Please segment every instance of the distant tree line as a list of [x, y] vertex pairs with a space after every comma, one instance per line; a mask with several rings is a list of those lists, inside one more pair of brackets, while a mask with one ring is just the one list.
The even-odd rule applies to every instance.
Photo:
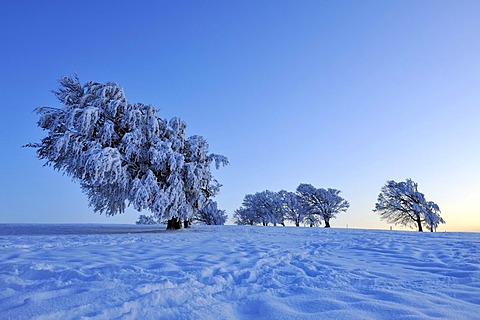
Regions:
[[[241, 207], [235, 211], [233, 218], [235, 223], [239, 225], [255, 225], [272, 226], [280, 225], [285, 226], [286, 221], [293, 222], [295, 226], [306, 225], [312, 227], [324, 224], [326, 228], [330, 227], [330, 221], [335, 218], [338, 213], [345, 212], [349, 207], [349, 203], [339, 195], [340, 191], [336, 189], [330, 189], [316, 188], [310, 184], [300, 184], [294, 193], [283, 190], [276, 192], [268, 190], [245, 196]], [[423, 193], [418, 191], [418, 184], [410, 179], [403, 182], [388, 181], [381, 189], [374, 211], [379, 214], [381, 219], [387, 222], [415, 228], [421, 232], [425, 228], [433, 232], [446, 221], [440, 216], [441, 211], [438, 205], [431, 201], [427, 201]]]
[[241, 225], [259, 225], [268, 226], [269, 224], [285, 226], [285, 221], [292, 221], [298, 228], [302, 223], [311, 227], [321, 225], [323, 220], [326, 228], [330, 227], [330, 220], [336, 217], [338, 213], [344, 212], [349, 208], [349, 203], [339, 195], [340, 191], [336, 189], [330, 189], [316, 188], [310, 184], [300, 184], [295, 192], [291, 192], [283, 190], [276, 192], [267, 190], [253, 194], [246, 195], [240, 208], [235, 211], [234, 216], [234, 223]]

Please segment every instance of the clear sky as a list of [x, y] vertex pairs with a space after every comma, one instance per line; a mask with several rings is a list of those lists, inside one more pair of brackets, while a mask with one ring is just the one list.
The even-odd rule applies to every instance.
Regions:
[[438, 204], [447, 223], [440, 230], [480, 230], [480, 1], [300, 1], [23, 1], [5, 0], [0, 7], [0, 85], [1, 111], [0, 222], [133, 223], [139, 214], [131, 209], [122, 215], [108, 218], [94, 213], [78, 185], [38, 160], [33, 149], [21, 148], [24, 143], [39, 141], [45, 134], [36, 126], [35, 106], [60, 106], [50, 91], [57, 88], [59, 77], [77, 72], [82, 81], [115, 81], [123, 87], [130, 101], [148, 103], [157, 107], [164, 118], [179, 117], [187, 121], [187, 135], [200, 134], [208, 139], [212, 152], [226, 155], [232, 163], [214, 174], [224, 186], [216, 200], [231, 216], [246, 194], [267, 190], [295, 190], [300, 183], [310, 183], [317, 187], [340, 189], [352, 206], [331, 223], [333, 227], [388, 228], [372, 210], [381, 188], [387, 180], [414, 179], [428, 199]]

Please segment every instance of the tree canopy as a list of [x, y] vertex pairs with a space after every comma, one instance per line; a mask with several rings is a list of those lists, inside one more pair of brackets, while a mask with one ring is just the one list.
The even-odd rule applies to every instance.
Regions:
[[341, 191], [336, 189], [328, 188], [329, 189], [317, 188], [309, 184], [300, 184], [297, 190], [300, 200], [308, 211], [309, 215], [314, 216], [310, 219], [315, 220], [315, 216], [317, 216], [324, 220], [326, 228], [330, 227], [330, 220], [336, 217], [336, 214], [346, 211], [349, 207], [349, 203], [339, 195]]
[[405, 180], [407, 181], [397, 182], [392, 180], [387, 182], [382, 188], [377, 201], [374, 211], [380, 215], [381, 219], [391, 223], [398, 224], [410, 227], [417, 227], [419, 232], [423, 231], [423, 225], [426, 225], [432, 232], [436, 229], [440, 223], [446, 223], [441, 217], [438, 205], [431, 201], [427, 201], [423, 193], [418, 191], [418, 184], [410, 179]]
[[209, 199], [218, 193], [221, 185], [214, 178], [209, 167], [214, 163], [217, 169], [222, 165], [228, 164], [227, 158], [221, 155], [210, 153], [206, 139], [198, 135], [186, 137], [186, 124], [180, 118], [163, 119], [158, 116], [157, 111], [153, 106], [140, 103], [130, 103], [119, 85], [112, 82], [105, 83], [89, 82], [81, 84], [78, 77], [62, 77], [58, 90], [53, 92], [64, 107], [59, 108], [41, 107], [35, 110], [40, 116], [38, 124], [48, 135], [39, 142], [27, 145], [37, 149], [37, 156], [57, 170], [63, 172], [79, 183], [95, 212], [113, 215], [123, 212], [128, 205], [132, 205], [137, 211], [150, 210], [157, 219], [179, 220], [188, 220], [205, 205]]

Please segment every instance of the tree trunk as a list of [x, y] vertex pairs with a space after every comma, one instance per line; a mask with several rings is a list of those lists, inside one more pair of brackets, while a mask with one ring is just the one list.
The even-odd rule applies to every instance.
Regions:
[[297, 221], [295, 221], [295, 226], [298, 227], [300, 226], [300, 223]]
[[330, 228], [330, 225], [329, 220], [325, 220], [325, 228]]
[[423, 232], [423, 230], [420, 218], [418, 216], [416, 223], [417, 221], [418, 229], [419, 232]]
[[190, 224], [190, 220], [189, 219], [185, 219], [183, 223], [184, 223], [184, 228], [189, 228]]
[[176, 230], [181, 229], [181, 225], [180, 220], [179, 218], [173, 218], [169, 220], [168, 219], [167, 226], [167, 230]]

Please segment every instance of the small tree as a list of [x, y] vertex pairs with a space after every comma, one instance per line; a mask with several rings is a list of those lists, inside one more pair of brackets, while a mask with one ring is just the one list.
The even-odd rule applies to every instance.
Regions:
[[157, 220], [168, 219], [168, 229], [180, 228], [182, 220], [188, 221], [212, 197], [219, 191], [220, 185], [213, 177], [209, 167], [214, 162], [217, 168], [228, 163], [226, 157], [208, 153], [208, 143], [202, 136], [185, 137], [186, 124], [176, 117], [168, 121], [159, 117], [154, 107], [139, 103], [133, 104], [129, 103], [122, 89], [115, 83], [110, 82], [105, 84], [89, 82], [82, 85], [77, 76], [61, 78], [59, 90], [54, 93], [62, 104], [62, 108], [43, 107], [35, 109], [40, 116], [38, 125], [47, 132], [47, 136], [39, 143], [27, 145], [36, 148], [38, 157], [57, 170], [62, 171], [80, 183], [81, 188], [85, 192], [94, 211], [111, 215], [123, 213], [128, 203], [138, 210], [150, 210]]
[[439, 223], [445, 223], [443, 219], [439, 216], [440, 210], [436, 203], [426, 201], [424, 194], [418, 191], [418, 184], [410, 179], [403, 182], [387, 181], [386, 185], [383, 186], [377, 200], [374, 211], [380, 215], [381, 219], [391, 223], [399, 224], [411, 227], [417, 227], [418, 231], [422, 232], [424, 222], [433, 231], [437, 227]]
[[310, 227], [318, 227], [322, 225], [321, 218], [321, 216], [315, 212], [314, 211], [310, 211], [306, 210], [307, 214], [304, 220], [304, 224], [309, 226]]
[[140, 215], [138, 220], [136, 222], [137, 225], [153, 225], [158, 224], [157, 220], [151, 215]]
[[255, 194], [247, 194], [244, 198], [242, 203], [242, 207], [246, 210], [242, 210], [241, 213], [246, 217], [248, 217], [249, 222], [255, 221], [255, 224], [260, 223], [264, 226], [268, 224], [269, 220], [268, 213], [263, 206], [259, 202], [259, 197]]
[[285, 218], [290, 221], [294, 222], [296, 227], [299, 227], [302, 222], [304, 222], [307, 217], [307, 212], [301, 203], [298, 195], [292, 192], [284, 191], [286, 190], [281, 190], [278, 194], [284, 213]]
[[235, 210], [233, 218], [234, 218], [234, 223], [238, 225], [252, 225], [250, 226], [257, 225], [259, 222], [260, 224], [259, 217], [256, 212], [256, 211], [250, 208], [240, 207], [239, 209]]
[[440, 216], [440, 210], [438, 206], [433, 202], [429, 201], [426, 205], [425, 216], [424, 220], [425, 220], [426, 225], [430, 230], [432, 232], [436, 231], [437, 228], [440, 223], [444, 224], [445, 223], [444, 219]]
[[336, 217], [336, 214], [346, 211], [349, 207], [349, 203], [341, 197], [339, 195], [340, 191], [336, 189], [328, 189], [316, 188], [309, 184], [300, 184], [297, 189], [297, 193], [303, 205], [313, 217], [310, 218], [311, 222], [311, 226], [315, 221], [314, 216], [317, 215], [323, 219], [325, 223], [325, 228], [329, 228], [331, 219]]
[[228, 217], [225, 210], [218, 209], [216, 201], [209, 201], [205, 207], [198, 211], [196, 215], [194, 216], [193, 220], [202, 224], [211, 225], [224, 225]]
[[278, 193], [267, 190], [253, 194], [247, 194], [244, 198], [242, 205], [238, 212], [236, 220], [243, 225], [245, 221], [250, 222], [246, 224], [255, 224], [260, 223], [264, 226], [268, 226], [270, 222], [274, 225], [280, 224], [284, 226], [284, 206]]
[[275, 226], [278, 224], [285, 226], [284, 218], [285, 212], [285, 208], [280, 193], [267, 190], [256, 194], [258, 204], [259, 204], [267, 218], [267, 221], [271, 223]]

